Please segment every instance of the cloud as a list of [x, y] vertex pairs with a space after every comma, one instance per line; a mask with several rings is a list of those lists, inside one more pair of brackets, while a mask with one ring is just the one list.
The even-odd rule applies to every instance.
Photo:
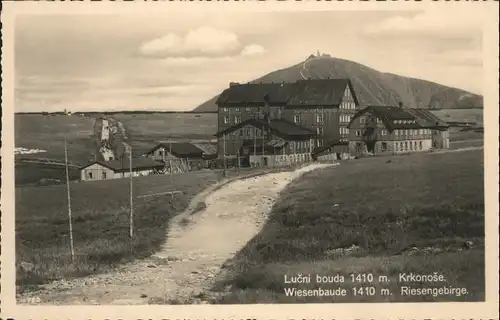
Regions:
[[480, 51], [464, 50], [450, 50], [442, 53], [434, 54], [429, 55], [429, 58], [440, 63], [451, 65], [467, 66], [474, 67], [482, 67], [482, 54]]
[[249, 56], [260, 55], [266, 52], [265, 48], [260, 45], [254, 44], [253, 44], [245, 46], [241, 52], [241, 55], [245, 56]]
[[226, 62], [232, 61], [233, 57], [224, 56], [222, 57], [170, 57], [160, 60], [161, 64], [165, 66], [172, 67], [184, 67], [197, 66], [202, 65], [207, 63]]
[[155, 39], [145, 43], [140, 48], [140, 53], [145, 56], [160, 57], [166, 58], [169, 57], [217, 57], [233, 55], [238, 52], [241, 46], [237, 35], [233, 33], [208, 27], [202, 27], [190, 31], [183, 37], [172, 33], [160, 38]]
[[445, 36], [452, 37], [466, 37], [473, 33], [477, 33], [481, 32], [482, 23], [481, 19], [481, 15], [477, 15], [464, 11], [449, 9], [445, 15], [442, 11], [427, 11], [411, 17], [405, 16], [394, 16], [382, 21], [381, 23], [368, 26], [364, 29], [364, 33], [370, 35], [421, 35], [433, 37], [441, 37]]
[[174, 33], [143, 43], [139, 49], [140, 56], [161, 59], [168, 65], [183, 65], [181, 66], [197, 65], [212, 61], [224, 61], [239, 56], [253, 56], [262, 54], [266, 52], [263, 46], [256, 44], [252, 44], [246, 45], [241, 43], [237, 34], [223, 30], [205, 26], [190, 31], [186, 34], [182, 36]]

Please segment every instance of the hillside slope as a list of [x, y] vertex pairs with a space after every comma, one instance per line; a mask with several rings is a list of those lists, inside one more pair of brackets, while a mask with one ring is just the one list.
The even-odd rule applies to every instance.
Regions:
[[[292, 82], [303, 79], [345, 78], [349, 77], [353, 83], [355, 90], [362, 105], [397, 105], [398, 101], [402, 101], [407, 107], [439, 109], [483, 108], [483, 97], [463, 90], [449, 87], [428, 81], [406, 77], [388, 73], [383, 73], [358, 63], [342, 59], [327, 57], [313, 57], [291, 67], [275, 71], [251, 82]], [[192, 111], [199, 112], [215, 112], [217, 108], [215, 102], [219, 96], [215, 96]]]

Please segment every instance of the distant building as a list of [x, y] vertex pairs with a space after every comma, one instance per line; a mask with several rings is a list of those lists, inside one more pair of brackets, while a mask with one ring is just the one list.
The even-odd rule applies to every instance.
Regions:
[[[130, 177], [130, 168], [128, 159], [122, 159], [124, 160], [100, 161], [94, 161], [81, 168], [80, 167], [81, 181], [90, 181], [114, 179], [128, 177]], [[132, 158], [132, 176], [143, 176], [152, 174], [160, 171], [164, 169], [164, 165], [163, 163], [146, 158]]]
[[167, 143], [161, 143], [145, 153], [145, 156], [156, 161], [161, 161], [168, 167], [171, 163], [175, 170], [180, 171], [187, 171], [204, 168], [207, 166], [207, 161], [216, 157], [216, 144], [207, 143], [174, 142], [171, 143], [165, 142]]
[[365, 108], [357, 113], [352, 119], [349, 125], [349, 147], [350, 151], [353, 156], [361, 156], [369, 154], [399, 154], [403, 153], [427, 151], [431, 149], [445, 149], [449, 148], [449, 142], [448, 125], [428, 110], [405, 108], [401, 104], [398, 106], [372, 106]]
[[[238, 152], [243, 153], [243, 146], [256, 139], [279, 137], [289, 142], [288, 146], [296, 146], [295, 150], [310, 154], [313, 149], [327, 146], [332, 148], [334, 152], [344, 153], [349, 151], [347, 145], [338, 144], [339, 141], [347, 141], [349, 134], [347, 126], [350, 120], [359, 109], [359, 104], [351, 83], [350, 79], [318, 79], [316, 80], [300, 80], [293, 83], [266, 83], [246, 84], [230, 83], [230, 87], [221, 94], [216, 102], [218, 106], [218, 157], [234, 157]], [[300, 138], [296, 136], [292, 140], [277, 129], [277, 127], [286, 127], [286, 131], [303, 132]], [[271, 151], [264, 148], [264, 153]], [[248, 120], [258, 120], [252, 122]], [[256, 126], [256, 130], [251, 129]]]

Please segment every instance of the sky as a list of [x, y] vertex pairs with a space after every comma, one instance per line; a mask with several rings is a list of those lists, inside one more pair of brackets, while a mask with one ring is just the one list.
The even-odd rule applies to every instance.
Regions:
[[481, 94], [482, 70], [482, 38], [480, 18], [472, 14], [456, 16], [453, 11], [445, 15], [430, 11], [380, 12], [345, 11], [273, 12], [221, 12], [185, 11], [182, 15], [177, 12], [163, 12], [157, 15], [25, 15], [16, 17], [15, 39], [15, 112], [61, 111], [65, 109], [75, 111], [147, 110], [190, 110], [224, 90], [230, 82], [246, 82], [260, 77], [267, 73], [300, 63], [317, 50], [335, 57], [355, 61], [381, 71], [428, 80]]

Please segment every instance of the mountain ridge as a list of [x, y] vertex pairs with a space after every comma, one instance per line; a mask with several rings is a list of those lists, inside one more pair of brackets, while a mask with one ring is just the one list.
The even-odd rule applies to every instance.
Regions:
[[[422, 108], [434, 110], [439, 109], [464, 109], [483, 108], [483, 97], [465, 90], [451, 87], [427, 80], [402, 76], [388, 72], [382, 72], [354, 61], [326, 56], [311, 56], [305, 60], [289, 67], [273, 71], [248, 83], [291, 82], [304, 79], [350, 78], [362, 107], [369, 105], [398, 105], [400, 100], [406, 106], [414, 108]], [[215, 103], [219, 94], [193, 109], [193, 112], [217, 112], [217, 107]]]

